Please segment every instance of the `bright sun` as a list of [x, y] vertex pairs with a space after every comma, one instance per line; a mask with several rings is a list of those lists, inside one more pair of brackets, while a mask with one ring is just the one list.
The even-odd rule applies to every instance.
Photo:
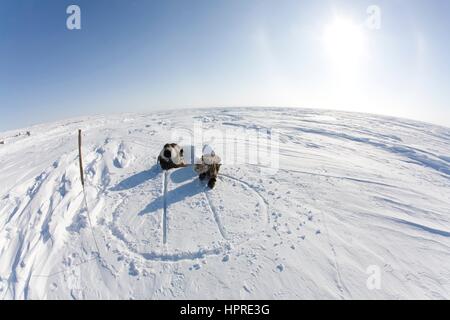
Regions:
[[355, 24], [350, 20], [340, 18], [336, 18], [333, 22], [325, 26], [323, 37], [323, 42], [327, 53], [338, 68], [342, 68], [346, 71], [357, 66], [364, 54], [365, 50], [365, 40], [364, 33], [361, 27]]

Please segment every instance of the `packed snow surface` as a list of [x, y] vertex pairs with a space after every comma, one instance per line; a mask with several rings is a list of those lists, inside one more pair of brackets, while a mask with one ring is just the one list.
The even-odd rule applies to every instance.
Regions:
[[[0, 299], [243, 299], [380, 299], [450, 299], [450, 129], [413, 121], [362, 114], [299, 109], [232, 108], [172, 111], [147, 114], [132, 114], [86, 117], [0, 133], [0, 158]], [[203, 143], [209, 143], [224, 160], [233, 152], [222, 147], [227, 144], [234, 145], [234, 161], [224, 161], [215, 189], [209, 190], [195, 175], [191, 168], [172, 170], [165, 175], [155, 162], [163, 145], [176, 139], [176, 133], [192, 134], [200, 126], [205, 134]], [[273, 163], [262, 151], [253, 162], [245, 160], [261, 146], [246, 137], [254, 132], [265, 132], [277, 155]], [[84, 204], [78, 164], [77, 129], [83, 132], [83, 150], [88, 212]]]

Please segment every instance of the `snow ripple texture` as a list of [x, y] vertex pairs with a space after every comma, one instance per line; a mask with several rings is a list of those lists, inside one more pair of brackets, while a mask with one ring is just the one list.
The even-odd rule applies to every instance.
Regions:
[[[0, 299], [198, 299], [202, 298], [251, 299], [450, 299], [450, 129], [409, 120], [362, 114], [302, 109], [262, 108], [230, 108], [86, 117], [0, 133], [6, 144], [0, 145]], [[279, 134], [279, 169], [273, 174], [264, 174], [264, 163], [223, 165], [215, 190], [209, 190], [188, 167], [163, 174], [156, 163], [156, 156], [175, 130], [192, 131], [194, 120], [210, 129], [235, 130], [236, 136], [226, 136], [214, 141], [216, 150], [230, 138], [237, 142], [238, 156], [255, 147], [238, 132], [260, 128], [270, 129]], [[77, 129], [83, 129], [83, 147], [89, 208], [101, 255], [96, 252], [85, 209], [78, 168]], [[374, 289], [367, 285], [373, 269], [379, 270], [380, 288]], [[31, 136], [17, 133], [30, 131]]]

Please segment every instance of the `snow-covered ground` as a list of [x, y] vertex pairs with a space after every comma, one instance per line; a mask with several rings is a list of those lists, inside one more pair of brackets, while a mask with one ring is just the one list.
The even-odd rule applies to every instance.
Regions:
[[[404, 298], [435, 299], [450, 298], [450, 129], [413, 121], [353, 113], [296, 109], [275, 109], [251, 108], [170, 111], [150, 114], [130, 114], [80, 118], [1, 133], [0, 156], [0, 299], [88, 299], [92, 298], [147, 299], [215, 299], [219, 298], [306, 299]], [[197, 179], [191, 168], [172, 170], [166, 177], [155, 163], [163, 144], [172, 141], [177, 132], [193, 133], [200, 125], [205, 135], [204, 142], [211, 143], [225, 159], [232, 153], [235, 161], [225, 161], [216, 188], [210, 191]], [[268, 157], [263, 154], [254, 161], [246, 161], [259, 145], [244, 134], [272, 129], [268, 138], [277, 148], [277, 161], [267, 163]], [[83, 150], [89, 208], [93, 226], [91, 231], [84, 205], [78, 165], [77, 129], [83, 129]], [[236, 145], [233, 153], [222, 148], [226, 144]], [[96, 249], [92, 229], [101, 252]], [[164, 179], [168, 190], [164, 196]]]

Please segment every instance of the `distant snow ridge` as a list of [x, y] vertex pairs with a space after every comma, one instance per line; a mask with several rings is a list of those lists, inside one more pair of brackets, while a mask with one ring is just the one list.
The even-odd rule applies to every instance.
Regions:
[[[413, 121], [362, 114], [301, 109], [265, 108], [231, 108], [79, 118], [0, 134], [0, 207], [0, 298], [5, 299], [131, 299], [198, 299], [202, 298], [251, 299], [342, 299], [367, 298], [450, 299], [450, 291], [450, 129]], [[224, 162], [216, 188], [209, 190], [195, 175], [191, 167], [171, 171], [165, 176], [156, 163], [157, 154], [166, 142], [174, 142], [173, 132], [195, 132], [195, 125], [202, 127], [205, 139], [223, 159], [228, 159], [223, 147], [231, 144], [236, 152], [237, 163]], [[249, 137], [257, 130], [277, 133], [279, 166], [268, 172], [266, 154], [257, 149], [257, 143]], [[78, 168], [77, 129], [83, 129], [83, 149], [89, 209], [101, 251], [99, 256], [87, 221]], [[248, 161], [249, 154], [258, 154], [256, 162]]]

